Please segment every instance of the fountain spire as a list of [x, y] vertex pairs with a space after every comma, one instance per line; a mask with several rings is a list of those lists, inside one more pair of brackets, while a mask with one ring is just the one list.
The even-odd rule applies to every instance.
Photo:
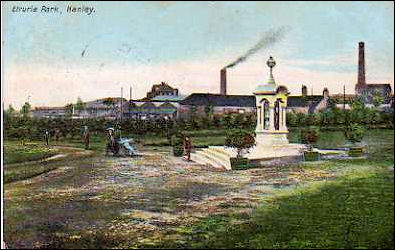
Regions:
[[276, 63], [272, 56], [270, 56], [266, 63], [267, 65], [270, 69], [270, 74], [268, 84], [274, 84], [275, 86], [275, 81], [274, 79], [272, 69], [273, 71], [273, 67], [275, 67]]

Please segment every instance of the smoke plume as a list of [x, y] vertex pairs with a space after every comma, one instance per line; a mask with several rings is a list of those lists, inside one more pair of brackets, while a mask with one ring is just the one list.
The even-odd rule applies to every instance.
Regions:
[[268, 47], [274, 44], [282, 39], [289, 30], [289, 27], [285, 26], [282, 26], [282, 27], [275, 29], [270, 30], [264, 33], [258, 42], [251, 48], [241, 56], [236, 59], [236, 60], [224, 67], [225, 68], [231, 68], [242, 62], [246, 61], [248, 58], [256, 53], [260, 50]]

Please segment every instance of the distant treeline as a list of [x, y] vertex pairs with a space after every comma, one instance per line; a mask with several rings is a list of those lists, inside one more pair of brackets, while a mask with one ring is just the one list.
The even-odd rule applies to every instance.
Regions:
[[295, 113], [291, 113], [293, 112], [287, 114], [287, 125], [290, 127], [297, 127], [314, 126], [322, 128], [332, 128], [341, 127], [350, 123], [355, 123], [363, 125], [369, 128], [394, 128], [393, 123], [393, 119], [394, 117], [393, 112], [388, 112], [378, 111], [374, 109], [369, 108], [365, 108], [363, 111], [359, 110], [343, 110], [335, 108], [324, 111], [316, 113], [309, 114]]
[[90, 119], [81, 119], [59, 118], [54, 119], [42, 118], [33, 118], [26, 116], [18, 117], [5, 115], [4, 120], [4, 138], [39, 139], [43, 137], [45, 131], [48, 130], [52, 137], [57, 129], [59, 129], [62, 137], [71, 138], [76, 138], [81, 136], [83, 131], [83, 127], [87, 126], [92, 133], [100, 134], [104, 134], [107, 128], [112, 127], [121, 130], [123, 134], [128, 134], [143, 135], [147, 133], [170, 137], [175, 133], [181, 131], [187, 131], [209, 129], [225, 129], [235, 127], [251, 130], [255, 128], [256, 120], [255, 116], [250, 114], [229, 114], [221, 117], [207, 116], [192, 116], [188, 118], [175, 120], [165, 119], [126, 119], [122, 120]]
[[[107, 128], [112, 127], [119, 129], [125, 134], [143, 135], [147, 133], [170, 137], [175, 133], [182, 131], [188, 131], [208, 129], [214, 129], [213, 130], [238, 128], [250, 131], [254, 131], [256, 124], [256, 118], [255, 114], [227, 114], [220, 117], [213, 116], [210, 112], [204, 115], [200, 115], [193, 113], [187, 118], [175, 120], [161, 119], [126, 119], [122, 121], [116, 120], [94, 119], [72, 119], [62, 118], [57, 119], [37, 118], [31, 118], [27, 116], [16, 117], [4, 111], [4, 134], [5, 138], [18, 138], [35, 139], [42, 138], [45, 130], [48, 130], [52, 136], [57, 128], [59, 129], [62, 137], [72, 138], [77, 137], [82, 135], [83, 126], [88, 126], [91, 132], [95, 133], [104, 134]], [[324, 129], [344, 127], [348, 124], [353, 123], [361, 124], [369, 128], [373, 128], [380, 127], [393, 129], [393, 109], [386, 112], [380, 111], [374, 108], [367, 108], [360, 102], [353, 102], [351, 110], [342, 110], [337, 108], [333, 108], [317, 113], [307, 114], [287, 112], [287, 125], [290, 127], [298, 127], [315, 126]]]

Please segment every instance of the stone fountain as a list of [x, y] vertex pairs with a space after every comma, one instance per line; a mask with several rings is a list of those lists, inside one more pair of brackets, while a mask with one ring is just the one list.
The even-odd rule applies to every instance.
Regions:
[[[264, 166], [268, 163], [272, 164], [280, 164], [291, 159], [301, 159], [306, 146], [302, 144], [290, 144], [287, 139], [288, 131], [286, 124], [287, 99], [289, 92], [285, 86], [276, 84], [273, 75], [273, 69], [277, 63], [271, 56], [267, 61], [267, 65], [270, 69], [270, 75], [267, 83], [258, 85], [254, 92], [256, 99], [257, 114], [256, 139], [256, 144], [244, 157], [248, 158], [251, 163], [258, 166]], [[217, 168], [231, 169], [230, 158], [236, 157], [237, 153], [235, 149], [230, 148], [223, 146], [214, 146], [198, 151], [191, 155], [191, 159], [199, 163], [210, 165]]]
[[267, 60], [267, 65], [270, 69], [270, 75], [267, 83], [258, 85], [254, 92], [256, 99], [257, 114], [256, 139], [256, 145], [245, 157], [251, 160], [255, 161], [259, 164], [260, 160], [266, 161], [269, 159], [273, 159], [281, 157], [293, 157], [301, 156], [306, 146], [301, 144], [290, 144], [288, 141], [287, 136], [289, 132], [286, 123], [287, 99], [289, 92], [285, 86], [276, 84], [273, 75], [273, 68], [275, 67], [276, 63], [272, 57]]

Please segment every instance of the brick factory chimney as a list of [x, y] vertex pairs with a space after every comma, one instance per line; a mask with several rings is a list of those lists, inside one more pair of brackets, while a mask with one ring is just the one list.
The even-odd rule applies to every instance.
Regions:
[[220, 94], [222, 95], [226, 95], [227, 89], [226, 71], [226, 68], [222, 68], [224, 69], [221, 69], [220, 74]]
[[364, 47], [364, 42], [359, 42], [359, 48], [358, 65], [358, 80], [357, 85], [361, 86], [359, 87], [363, 87], [366, 85], [365, 74], [365, 64]]
[[306, 97], [308, 93], [307, 92], [307, 87], [304, 85], [302, 85], [302, 96], [305, 97]]
[[324, 88], [323, 92], [323, 96], [324, 98], [328, 98], [329, 96], [329, 92], [328, 88]]

